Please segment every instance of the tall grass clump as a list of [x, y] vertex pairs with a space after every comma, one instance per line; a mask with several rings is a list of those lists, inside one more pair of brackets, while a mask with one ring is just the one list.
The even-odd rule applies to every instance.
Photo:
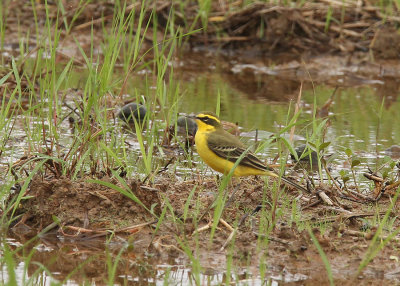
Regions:
[[[136, 94], [136, 102], [145, 99], [143, 103], [148, 111], [145, 118], [145, 122], [142, 126], [135, 122], [136, 137], [140, 147], [140, 155], [143, 161], [143, 171], [147, 176], [156, 172], [159, 167], [153, 159], [153, 153], [159, 153], [163, 155], [163, 151], [160, 147], [163, 143], [168, 141], [169, 133], [169, 126], [175, 123], [179, 108], [179, 85], [174, 79], [174, 75], [173, 62], [176, 49], [182, 42], [182, 38], [188, 35], [183, 35], [180, 28], [176, 29], [174, 23], [174, 14], [172, 10], [167, 22], [164, 26], [164, 33], [160, 33], [158, 21], [156, 13], [153, 11], [148, 21], [152, 20], [153, 41], [151, 48], [145, 51], [143, 55], [152, 55], [152, 59], [148, 62], [142, 64], [141, 66], [151, 70], [151, 74], [146, 74], [144, 82], [144, 95], [142, 98]], [[127, 75], [134, 70], [138, 66], [131, 66], [128, 70]], [[149, 29], [148, 22], [145, 30]], [[142, 61], [143, 56], [137, 60]], [[136, 54], [131, 57], [135, 58]], [[137, 38], [134, 39], [138, 42]]]
[[[139, 33], [134, 33], [133, 27], [137, 19], [135, 9], [127, 10], [126, 3], [117, 1], [111, 26], [109, 29], [103, 26], [104, 41], [101, 45], [101, 54], [94, 43], [94, 26], [91, 27], [91, 44], [88, 52], [75, 40], [85, 64], [86, 76], [81, 98], [73, 98], [76, 108], [76, 112], [79, 116], [74, 139], [64, 157], [65, 164], [63, 172], [75, 176], [90, 169], [93, 174], [103, 168], [112, 168], [116, 163], [120, 164], [125, 158], [115, 161], [115, 157], [127, 154], [124, 150], [126, 144], [113, 132], [114, 128], [111, 125], [111, 115], [114, 111], [110, 107], [115, 98], [114, 94], [121, 84], [121, 79], [115, 76], [115, 67], [123, 62], [123, 66], [137, 66], [138, 56], [144, 37]], [[52, 121], [53, 118], [62, 118], [61, 102], [57, 102], [61, 85], [68, 82], [67, 75], [71, 69], [76, 70], [71, 61], [64, 68], [57, 81], [42, 79], [42, 86], [49, 86], [53, 96], [48, 98], [47, 105], [49, 115], [47, 120], [55, 131], [61, 122]], [[49, 60], [45, 60], [45, 65], [55, 72], [56, 68], [53, 56]], [[145, 6], [143, 1], [138, 21], [144, 21]], [[55, 45], [49, 48], [50, 52], [54, 52], [57, 46]], [[46, 94], [42, 93], [42, 99], [46, 99]], [[125, 46], [128, 54], [122, 52]], [[125, 41], [134, 37], [135, 41]], [[63, 23], [69, 27], [72, 23]], [[114, 155], [108, 152], [113, 149]], [[141, 27], [142, 22], [137, 26]], [[105, 141], [105, 145], [100, 143]]]

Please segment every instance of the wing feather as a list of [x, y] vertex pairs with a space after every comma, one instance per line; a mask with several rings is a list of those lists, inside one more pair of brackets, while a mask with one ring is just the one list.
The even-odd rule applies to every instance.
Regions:
[[264, 163], [245, 147], [245, 146], [238, 138], [233, 135], [229, 133], [219, 134], [213, 133], [208, 139], [208, 148], [212, 151], [217, 155], [230, 161], [234, 163], [238, 160], [243, 153], [246, 152], [245, 156], [241, 159], [240, 165], [250, 167], [261, 170], [266, 171], [273, 171], [273, 169], [268, 167]]

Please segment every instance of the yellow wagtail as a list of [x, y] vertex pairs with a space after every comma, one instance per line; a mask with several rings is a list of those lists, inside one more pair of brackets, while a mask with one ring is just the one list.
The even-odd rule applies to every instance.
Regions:
[[[225, 175], [229, 173], [238, 159], [245, 153], [241, 160], [233, 172], [233, 176], [265, 175], [275, 177], [279, 177], [279, 175], [275, 173], [273, 169], [267, 166], [258, 158], [252, 153], [248, 149], [237, 137], [224, 130], [218, 117], [214, 114], [210, 112], [204, 112], [196, 115], [195, 118], [198, 128], [195, 137], [195, 142], [198, 153], [205, 163], [215, 170]], [[282, 181], [294, 187], [303, 191], [307, 191], [305, 188], [290, 180], [282, 176]]]

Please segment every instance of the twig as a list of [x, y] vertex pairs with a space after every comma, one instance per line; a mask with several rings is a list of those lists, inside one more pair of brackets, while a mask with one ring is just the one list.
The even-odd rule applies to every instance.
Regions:
[[253, 234], [257, 236], [257, 237], [266, 238], [271, 241], [273, 241], [279, 243], [280, 243], [286, 246], [290, 246], [291, 245], [291, 241], [290, 243], [289, 241], [274, 237], [265, 235], [266, 234], [261, 234], [255, 231], [253, 231]]
[[342, 194], [342, 190], [341, 189], [338, 185], [336, 181], [332, 176], [328, 168], [327, 167], [326, 163], [323, 164], [323, 165], [326, 172], [328, 176], [331, 180], [333, 183], [333, 184], [338, 192], [338, 194]]
[[306, 209], [314, 206], [319, 204], [322, 200], [319, 198], [318, 199], [318, 200], [314, 202], [310, 203], [307, 205], [301, 208], [301, 210], [305, 210]]
[[230, 234], [227, 239], [224, 243], [220, 249], [220, 251], [223, 251], [228, 244], [233, 238], [237, 231], [237, 228], [235, 228]]
[[154, 220], [152, 221], [143, 223], [127, 227], [119, 229], [115, 231], [116, 233], [123, 232], [127, 232], [132, 233], [137, 231], [134, 230], [138, 230], [146, 226], [148, 226], [154, 224], [158, 222], [158, 220]]
[[384, 189], [385, 191], [389, 191], [398, 187], [399, 185], [400, 187], [400, 181], [398, 181], [394, 183], [385, 187]]
[[200, 232], [204, 231], [210, 228], [212, 224], [212, 221], [209, 222], [205, 225], [199, 228], [198, 228], [192, 232], [191, 236], [192, 234], [192, 236], [197, 233]]
[[[345, 215], [342, 214], [328, 217], [322, 218], [317, 218], [313, 217], [308, 219], [301, 220], [301, 222], [312, 221], [320, 223], [323, 222], [334, 222], [338, 220], [340, 218], [344, 220], [350, 219], [353, 218], [360, 218], [374, 216], [377, 214], [376, 212], [373, 212], [369, 213], [353, 213]], [[378, 213], [379, 215], [383, 215], [387, 212], [386, 211], [382, 211]], [[336, 209], [332, 209], [336, 211], [338, 210]]]
[[102, 17], [101, 17], [97, 19], [92, 20], [88, 22], [78, 25], [73, 28], [73, 30], [77, 31], [83, 29], [84, 29], [93, 25], [101, 23], [105, 20], [109, 20], [113, 18], [114, 15], [107, 15]]
[[[352, 230], [345, 230], [344, 233], [349, 235], [352, 236], [362, 237], [368, 240], [372, 239], [375, 234], [375, 232], [374, 231], [368, 232], [364, 232]], [[390, 237], [386, 235], [382, 236], [378, 236], [380, 237], [377, 239], [384, 240]], [[400, 237], [392, 237], [391, 240], [393, 240], [397, 242], [400, 242]]]
[[234, 231], [234, 230], [231, 225], [227, 223], [224, 219], [220, 218], [220, 222], [227, 228], [232, 232]]
[[331, 206], [335, 205], [334, 204], [331, 199], [330, 199], [328, 195], [326, 195], [325, 191], [320, 184], [319, 188], [318, 186], [316, 190], [316, 195], [320, 197], [325, 203]]
[[365, 177], [370, 180], [381, 182], [385, 181], [384, 180], [383, 178], [377, 176], [377, 175], [369, 173], [365, 173], [363, 174], [364, 176]]

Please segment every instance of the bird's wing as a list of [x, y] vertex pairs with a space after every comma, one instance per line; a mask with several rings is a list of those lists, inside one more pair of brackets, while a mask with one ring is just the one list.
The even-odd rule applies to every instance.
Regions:
[[223, 135], [217, 134], [212, 134], [208, 139], [208, 148], [212, 151], [217, 155], [230, 161], [234, 163], [238, 160], [245, 151], [246, 153], [240, 162], [240, 165], [250, 167], [261, 170], [266, 171], [274, 171], [270, 167], [266, 166], [263, 162], [247, 149], [245, 145], [236, 137], [228, 133], [230, 135], [224, 134]]

